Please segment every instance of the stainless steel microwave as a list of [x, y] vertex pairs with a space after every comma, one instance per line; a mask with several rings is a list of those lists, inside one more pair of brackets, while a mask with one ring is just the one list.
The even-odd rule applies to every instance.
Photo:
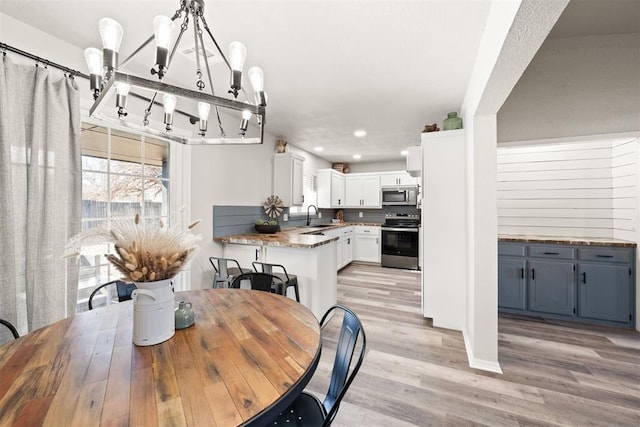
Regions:
[[413, 186], [409, 187], [382, 187], [382, 205], [405, 205], [416, 206], [417, 204], [418, 188], [417, 186]]

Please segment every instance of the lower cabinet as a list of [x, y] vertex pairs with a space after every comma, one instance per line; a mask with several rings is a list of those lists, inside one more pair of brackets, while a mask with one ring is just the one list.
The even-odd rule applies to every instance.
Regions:
[[532, 244], [513, 242], [500, 242], [498, 246], [498, 305], [500, 311], [521, 313], [539, 316], [631, 327], [634, 325], [635, 311], [635, 248], [620, 247], [538, 244]]
[[568, 315], [572, 315], [575, 313], [574, 278], [574, 266], [573, 262], [568, 262], [537, 260], [529, 260], [529, 272], [527, 297], [529, 310], [544, 313]]
[[526, 296], [525, 279], [526, 263], [524, 259], [512, 259], [504, 257], [499, 259], [498, 270], [498, 307], [503, 308], [522, 310], [526, 310]]
[[355, 247], [354, 260], [359, 261], [380, 263], [381, 259], [380, 238], [381, 228], [376, 226], [355, 226], [354, 236], [355, 234]]

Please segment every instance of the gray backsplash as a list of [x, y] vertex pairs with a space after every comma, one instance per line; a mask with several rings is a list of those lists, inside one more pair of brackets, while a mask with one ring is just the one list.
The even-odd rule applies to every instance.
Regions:
[[[254, 233], [254, 224], [257, 219], [266, 218], [262, 206], [213, 206], [213, 237], [218, 237], [237, 234]], [[355, 209], [351, 208], [343, 209], [345, 222], [384, 223], [386, 213], [420, 214], [420, 210], [414, 207], [406, 206], [387, 206], [380, 209]], [[310, 217], [312, 224], [330, 223], [337, 213], [339, 209], [319, 209], [323, 217], [318, 219], [312, 208]], [[306, 225], [306, 214], [297, 214], [284, 222], [282, 215], [279, 222], [282, 228], [298, 227]], [[289, 209], [285, 208], [283, 213], [289, 214]]]

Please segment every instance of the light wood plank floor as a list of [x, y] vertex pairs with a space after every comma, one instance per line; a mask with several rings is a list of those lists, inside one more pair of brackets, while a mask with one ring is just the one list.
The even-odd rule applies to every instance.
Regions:
[[[499, 358], [504, 374], [493, 374], [469, 368], [461, 333], [432, 327], [421, 315], [419, 273], [354, 263], [339, 272], [338, 301], [354, 309], [362, 320], [367, 334], [368, 350], [363, 367], [346, 396], [335, 421], [334, 426], [426, 426], [439, 425], [540, 426], [544, 425], [599, 426], [640, 426], [640, 332], [512, 316], [499, 317]], [[326, 390], [333, 356], [327, 347], [310, 388], [322, 396]]]

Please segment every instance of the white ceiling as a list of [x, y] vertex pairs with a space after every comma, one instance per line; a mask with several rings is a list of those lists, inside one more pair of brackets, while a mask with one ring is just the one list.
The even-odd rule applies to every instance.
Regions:
[[[253, 65], [261, 65], [265, 74], [265, 88], [269, 97], [266, 131], [312, 153], [318, 145], [325, 149], [318, 155], [332, 162], [354, 162], [352, 154], [362, 154], [361, 162], [376, 162], [401, 159], [400, 150], [417, 143], [424, 125], [436, 122], [441, 126], [447, 112], [460, 110], [491, 0], [362, 0], [358, 1], [206, 0], [205, 17], [214, 35], [223, 49], [233, 40], [242, 41], [249, 49], [245, 69]], [[125, 34], [120, 57], [125, 57], [152, 33], [151, 20], [157, 14], [172, 15], [179, 5], [178, 0], [131, 1], [0, 0], [0, 11], [81, 48], [101, 45], [96, 23], [101, 17], [110, 16], [123, 24]], [[638, 0], [572, 0], [551, 35], [557, 37], [584, 35], [586, 30], [599, 34], [638, 31]], [[195, 85], [194, 66], [177, 56], [166, 80], [191, 88]], [[130, 68], [146, 72], [153, 64], [153, 48], [138, 55]], [[221, 64], [213, 67], [218, 92], [226, 89], [229, 74]], [[357, 129], [366, 129], [366, 138], [358, 139], [352, 133]], [[49, 60], [56, 62], [56, 53], [52, 51]], [[193, 38], [187, 33], [185, 42]]]

